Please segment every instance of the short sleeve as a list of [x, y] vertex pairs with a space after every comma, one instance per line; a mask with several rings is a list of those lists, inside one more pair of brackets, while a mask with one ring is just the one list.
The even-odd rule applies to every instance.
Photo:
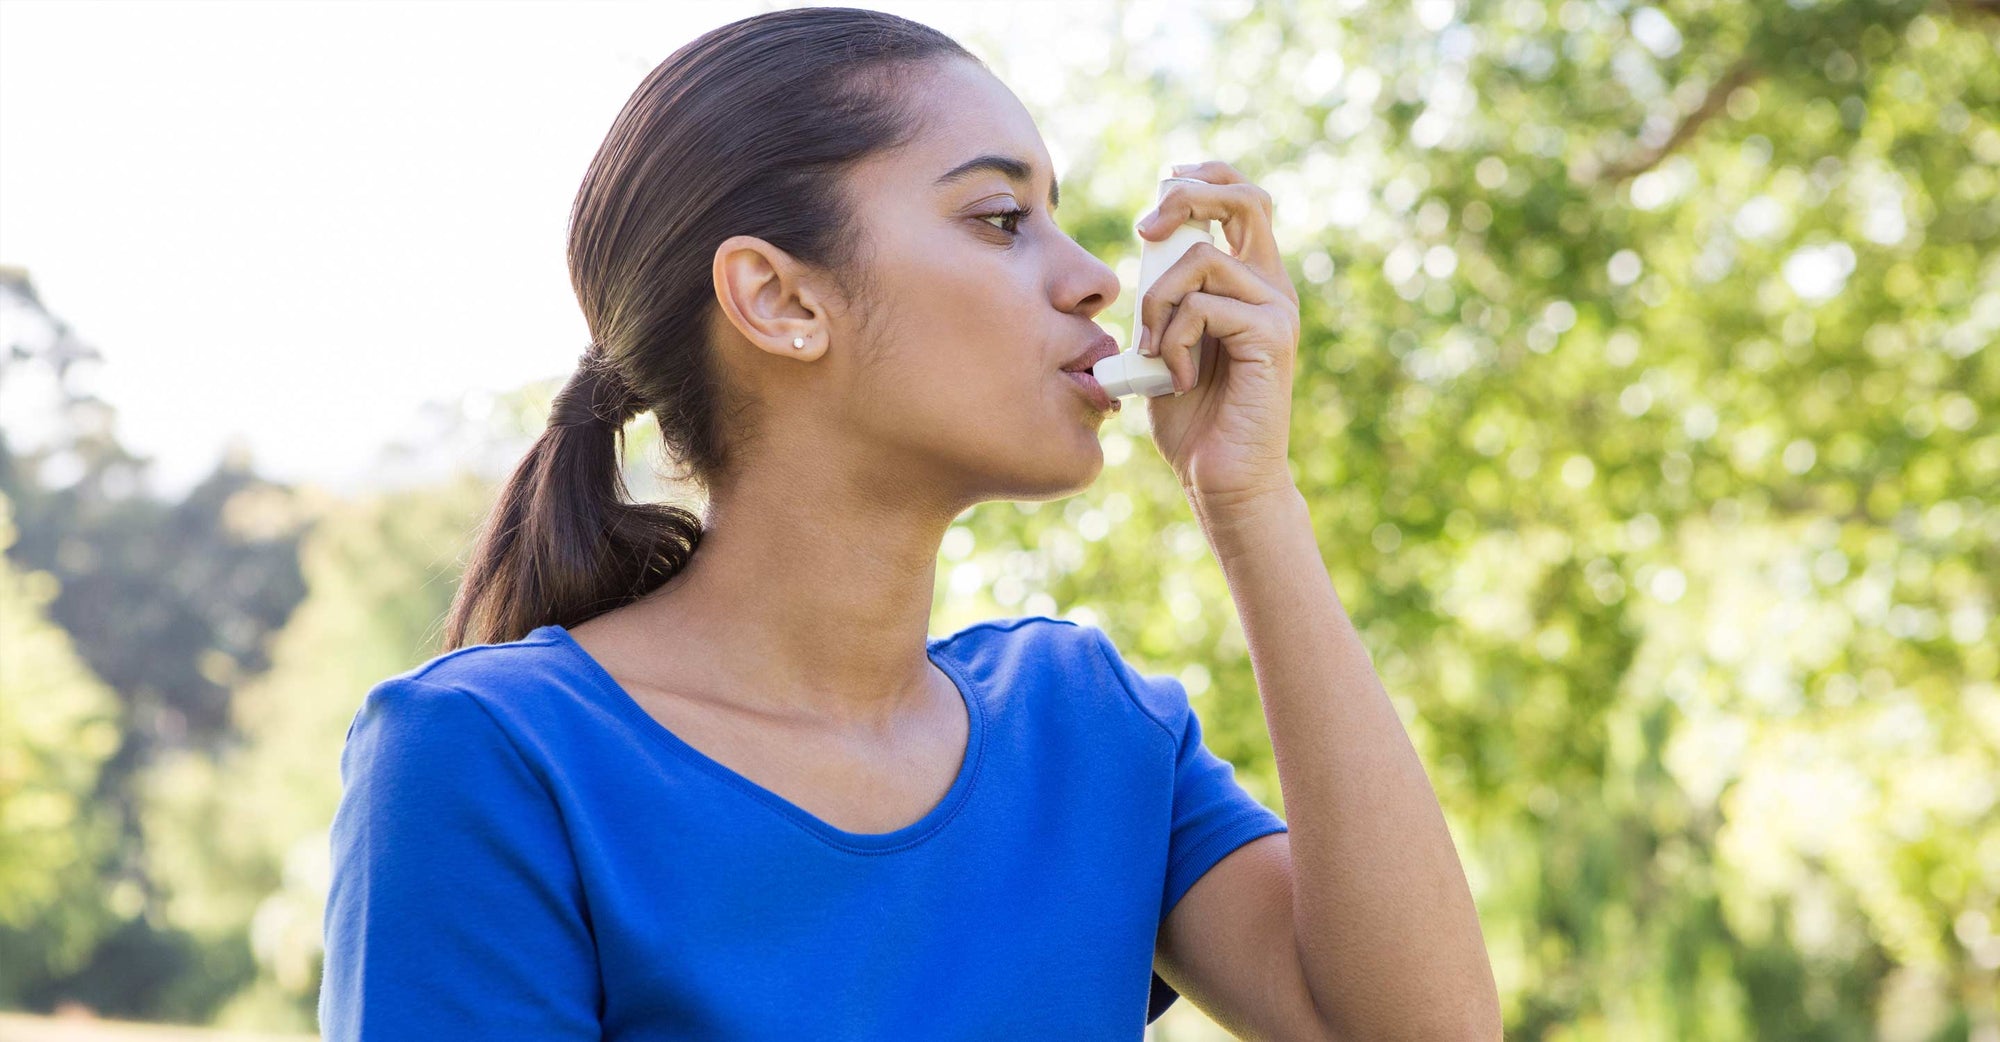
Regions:
[[398, 676], [375, 685], [354, 718], [339, 763], [344, 788], [331, 828], [332, 875], [324, 920], [325, 961], [318, 1006], [319, 1029], [328, 1042], [463, 1038], [599, 1039], [602, 983], [577, 871], [555, 800], [486, 708], [463, 690]]
[[[1247, 792], [1236, 779], [1233, 765], [1210, 751], [1203, 741], [1200, 721], [1181, 682], [1172, 676], [1141, 674], [1125, 662], [1107, 636], [1099, 630], [1096, 636], [1136, 704], [1165, 729], [1175, 746], [1174, 788], [1169, 833], [1169, 854], [1159, 914], [1162, 921], [1196, 881], [1227, 855], [1253, 839], [1289, 829], [1283, 819]], [[1151, 1022], [1179, 995], [1155, 973], [1147, 1022]]]

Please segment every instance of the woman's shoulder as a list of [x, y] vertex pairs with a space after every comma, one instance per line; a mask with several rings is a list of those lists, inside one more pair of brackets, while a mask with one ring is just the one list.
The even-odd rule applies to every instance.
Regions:
[[544, 625], [515, 640], [469, 645], [444, 652], [372, 685], [356, 714], [356, 724], [376, 715], [414, 720], [449, 715], [476, 721], [483, 717], [507, 733], [544, 731], [566, 710], [590, 699], [589, 682], [557, 627]]
[[1092, 653], [1094, 628], [1071, 620], [1035, 614], [976, 621], [944, 636], [928, 639], [932, 653], [941, 653], [961, 666], [985, 673], [1005, 673], [1012, 679], [1023, 679], [1022, 674], [1073, 673], [1086, 664]]
[[476, 695], [535, 683], [571, 669], [567, 647], [562, 640], [562, 632], [557, 626], [540, 626], [521, 637], [510, 641], [472, 644], [446, 651], [387, 679], [383, 683], [406, 680], [437, 687], [460, 687]]
[[977, 622], [931, 642], [933, 649], [944, 649], [992, 699], [1022, 701], [1047, 709], [1065, 708], [1113, 714], [1138, 723], [1144, 732], [1176, 741], [1189, 710], [1185, 689], [1175, 677], [1145, 673], [1131, 666], [1107, 631], [1092, 623], [1035, 614]]
[[[534, 640], [465, 646], [372, 684], [354, 715], [337, 761], [342, 793], [333, 821], [331, 842], [336, 874], [350, 880], [346, 887], [367, 887], [394, 878], [444, 888], [462, 896], [497, 880], [487, 872], [516, 873], [533, 868], [555, 886], [569, 863], [557, 806], [569, 781], [559, 768], [564, 759], [550, 756], [547, 735], [565, 728], [525, 727], [507, 711], [509, 690], [527, 690], [518, 680], [502, 682], [504, 668], [532, 669], [543, 651]], [[369, 900], [351, 896], [340, 918], [362, 914]], [[376, 895], [383, 909], [406, 902]], [[391, 885], [402, 896], [408, 885]], [[443, 899], [441, 889], [425, 898]]]

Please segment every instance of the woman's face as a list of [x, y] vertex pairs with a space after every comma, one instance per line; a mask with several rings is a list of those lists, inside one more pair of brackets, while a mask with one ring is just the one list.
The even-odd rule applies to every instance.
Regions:
[[[990, 71], [956, 59], [936, 65], [910, 80], [924, 110], [923, 133], [901, 149], [877, 155], [854, 170], [848, 188], [857, 206], [869, 313], [829, 315], [830, 350], [814, 363], [833, 363], [841, 394], [814, 397], [839, 411], [831, 420], [855, 463], [905, 489], [915, 482], [949, 499], [1051, 499], [1085, 489], [1103, 468], [1097, 430], [1107, 415], [1062, 368], [1104, 332], [1092, 319], [1119, 295], [1116, 272], [1062, 232], [1054, 217], [1055, 173], [1037, 128], [1017, 98]], [[1019, 161], [1019, 171], [973, 162], [992, 155]]]

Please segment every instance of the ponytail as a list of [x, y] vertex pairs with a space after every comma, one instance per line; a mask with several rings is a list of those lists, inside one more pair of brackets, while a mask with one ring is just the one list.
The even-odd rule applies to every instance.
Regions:
[[682, 569], [701, 539], [702, 520], [690, 511], [673, 505], [630, 502], [620, 463], [625, 424], [646, 406], [595, 345], [580, 358], [576, 371], [553, 399], [548, 425], [506, 483], [482, 531], [446, 623], [445, 649], [515, 640], [543, 624], [573, 625], [644, 596]]

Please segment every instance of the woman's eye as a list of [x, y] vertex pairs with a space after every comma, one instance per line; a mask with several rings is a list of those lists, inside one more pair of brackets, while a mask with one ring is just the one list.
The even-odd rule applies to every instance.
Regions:
[[1029, 215], [1031, 211], [1026, 209], [1016, 209], [1007, 211], [984, 215], [979, 219], [984, 220], [1000, 219], [1014, 222], [1014, 226], [1001, 229], [1012, 235], [1018, 234], [1018, 223]]

